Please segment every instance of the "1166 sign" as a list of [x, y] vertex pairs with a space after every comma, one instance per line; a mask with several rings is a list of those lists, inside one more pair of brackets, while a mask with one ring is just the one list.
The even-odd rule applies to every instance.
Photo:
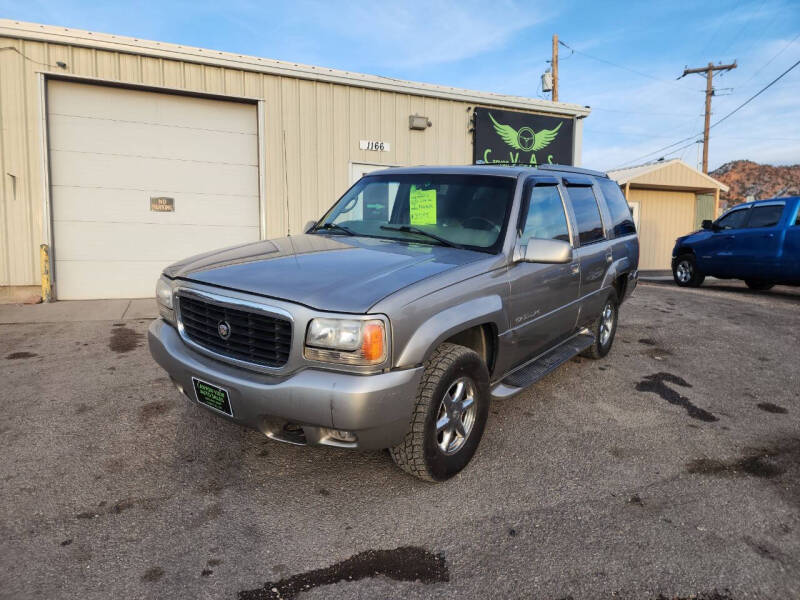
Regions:
[[474, 112], [474, 163], [483, 164], [499, 163], [506, 164], [554, 164], [573, 165], [574, 120], [570, 118], [562, 118], [511, 111], [482, 108], [476, 108]]

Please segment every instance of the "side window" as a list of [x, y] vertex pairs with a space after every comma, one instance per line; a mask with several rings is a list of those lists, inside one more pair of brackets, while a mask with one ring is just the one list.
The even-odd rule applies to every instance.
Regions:
[[636, 230], [632, 215], [631, 210], [618, 184], [613, 180], [602, 178], [598, 178], [597, 180], [607, 204], [611, 217], [614, 237], [621, 237], [627, 235], [636, 233]]
[[574, 211], [577, 223], [580, 245], [582, 246], [605, 239], [602, 221], [598, 205], [592, 187], [588, 186], [568, 186], [567, 188], [569, 197]]
[[794, 225], [796, 226], [800, 226], [800, 208], [798, 208], [798, 211], [796, 219]]
[[749, 211], [749, 209], [739, 209], [728, 213], [720, 218], [717, 222], [717, 225], [722, 229], [735, 229], [740, 228], [743, 226]]
[[528, 210], [524, 224], [521, 242], [526, 245], [530, 238], [554, 239], [568, 242], [570, 241], [566, 217], [560, 194], [557, 186], [534, 186], [529, 201]]
[[783, 213], [784, 205], [777, 205], [755, 206], [751, 209], [749, 219], [746, 226], [748, 228], [754, 228], [773, 227], [779, 222]]

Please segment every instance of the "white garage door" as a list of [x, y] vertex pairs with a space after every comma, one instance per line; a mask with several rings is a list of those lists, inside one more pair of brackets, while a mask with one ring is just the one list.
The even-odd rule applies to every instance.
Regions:
[[259, 239], [259, 209], [257, 111], [255, 105], [52, 80], [48, 85], [48, 129], [56, 292], [59, 299], [152, 297], [157, 276], [166, 265], [196, 253]]

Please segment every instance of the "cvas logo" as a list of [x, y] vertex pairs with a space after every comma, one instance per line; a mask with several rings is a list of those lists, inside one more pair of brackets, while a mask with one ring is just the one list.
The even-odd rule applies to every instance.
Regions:
[[537, 133], [530, 127], [524, 126], [517, 130], [509, 125], [504, 125], [497, 122], [494, 118], [491, 113], [487, 113], [492, 122], [495, 130], [500, 138], [508, 145], [514, 149], [529, 152], [534, 152], [547, 146], [555, 139], [562, 124], [561, 122], [554, 129], [542, 129]]

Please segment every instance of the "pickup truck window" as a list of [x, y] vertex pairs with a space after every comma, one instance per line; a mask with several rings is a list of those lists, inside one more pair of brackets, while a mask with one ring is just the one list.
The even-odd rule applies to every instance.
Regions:
[[775, 204], [773, 205], [755, 206], [751, 209], [749, 219], [745, 228], [754, 228], [773, 227], [780, 221], [784, 208], [784, 204]]
[[605, 239], [602, 220], [597, 202], [592, 187], [588, 186], [567, 186], [568, 193], [576, 218], [578, 229], [580, 245], [583, 246]]
[[557, 186], [534, 186], [529, 199], [528, 210], [521, 239], [521, 244], [526, 244], [530, 238], [553, 239], [570, 242], [568, 226], [561, 197]]
[[422, 174], [372, 175], [362, 178], [330, 209], [313, 231], [330, 235], [355, 235], [437, 245], [451, 244], [475, 250], [495, 253], [500, 250], [516, 184], [516, 178], [481, 175]]
[[613, 232], [615, 237], [620, 237], [636, 233], [636, 229], [633, 219], [631, 210], [618, 184], [612, 180], [598, 177], [597, 182], [606, 200], [611, 217]]
[[734, 210], [721, 217], [716, 224], [721, 229], [737, 229], [743, 226], [749, 211], [749, 208]]

